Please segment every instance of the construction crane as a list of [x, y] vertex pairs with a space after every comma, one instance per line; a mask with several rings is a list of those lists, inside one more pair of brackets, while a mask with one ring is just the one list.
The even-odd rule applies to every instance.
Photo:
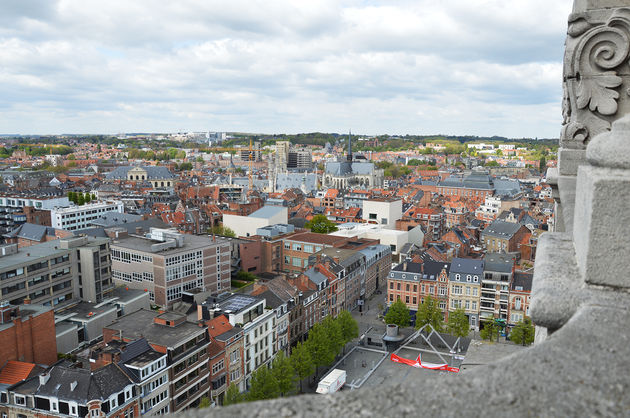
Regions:
[[[248, 154], [249, 156], [248, 161], [249, 161], [248, 165], [249, 171], [248, 175], [249, 183], [249, 190], [253, 192], [253, 163], [254, 159], [253, 146], [252, 138], [249, 142]], [[225, 147], [212, 147], [207, 150], [213, 152], [239, 152], [244, 150], [243, 148]]]

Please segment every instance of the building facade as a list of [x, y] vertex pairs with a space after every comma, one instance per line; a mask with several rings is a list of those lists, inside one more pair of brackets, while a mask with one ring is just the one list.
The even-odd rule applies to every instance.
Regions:
[[124, 213], [124, 205], [122, 201], [108, 201], [102, 202], [98, 201], [93, 203], [88, 203], [84, 205], [73, 205], [68, 207], [56, 208], [51, 209], [51, 226], [54, 228], [62, 229], [71, 231], [85, 229], [91, 225], [91, 221], [97, 220], [103, 214], [113, 212]]
[[196, 288], [219, 293], [230, 289], [231, 269], [230, 265], [231, 259], [230, 242], [224, 239], [181, 234], [172, 230], [152, 228], [146, 236], [127, 235], [120, 232], [112, 244], [112, 275], [115, 283], [138, 289], [146, 289], [150, 294], [151, 301], [160, 306], [170, 306], [181, 299], [182, 292]]

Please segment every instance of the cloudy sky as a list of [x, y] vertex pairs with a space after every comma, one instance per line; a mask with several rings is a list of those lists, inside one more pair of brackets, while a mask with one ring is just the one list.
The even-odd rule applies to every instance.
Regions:
[[0, 133], [116, 133], [120, 132], [233, 131], [276, 133], [352, 131], [367, 134], [465, 134], [516, 137], [557, 137], [559, 133], [563, 44], [572, 0], [200, 0], [3, 0], [0, 4]]

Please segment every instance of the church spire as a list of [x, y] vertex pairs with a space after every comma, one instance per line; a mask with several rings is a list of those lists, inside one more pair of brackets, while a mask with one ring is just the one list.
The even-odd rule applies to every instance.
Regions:
[[351, 129], [349, 132], [348, 140], [347, 159], [348, 162], [352, 162], [352, 156], [351, 137]]

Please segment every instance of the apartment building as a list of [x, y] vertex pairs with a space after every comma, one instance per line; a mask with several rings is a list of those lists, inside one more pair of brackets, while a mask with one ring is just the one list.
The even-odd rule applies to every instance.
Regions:
[[481, 285], [484, 269], [484, 261], [480, 260], [459, 258], [452, 258], [449, 279], [449, 311], [453, 311], [460, 308], [464, 309], [465, 313], [469, 320], [470, 327], [474, 329], [479, 329], [479, 311], [480, 303]]
[[312, 255], [321, 251], [324, 249], [343, 245], [347, 242], [347, 238], [323, 234], [305, 232], [292, 235], [283, 239], [283, 246], [282, 250], [283, 258], [282, 271], [286, 273], [291, 273], [298, 274], [305, 270], [309, 265], [309, 259]]
[[18, 244], [11, 244], [0, 248], [0, 287], [3, 299], [8, 301], [13, 305], [20, 305], [24, 303], [39, 303], [56, 308], [74, 299], [81, 299], [99, 303], [114, 288], [111, 277], [111, 267], [109, 239], [80, 236], [51, 241], [18, 249]]
[[116, 364], [110, 364], [95, 371], [73, 367], [68, 361], [54, 365], [40, 374], [28, 378], [9, 387], [2, 395], [2, 402], [8, 411], [8, 417], [30, 418], [49, 417], [106, 417], [125, 418], [136, 417], [140, 415], [139, 397], [134, 388], [135, 384]]
[[170, 400], [169, 389], [167, 354], [155, 351], [144, 338], [130, 342], [112, 340], [106, 344], [102, 343], [90, 352], [90, 369], [94, 371], [113, 363], [118, 365], [135, 384], [134, 393], [139, 396], [139, 406], [141, 415], [152, 415], [168, 413]]
[[344, 248], [325, 248], [311, 258], [312, 264], [318, 263], [322, 264], [331, 272], [335, 274], [338, 278], [343, 281], [343, 296], [340, 300], [340, 309], [332, 309], [331, 314], [336, 317], [340, 310], [352, 310], [363, 304], [365, 292], [365, 288], [366, 258], [364, 254], [358, 251]]
[[84, 229], [89, 227], [92, 221], [97, 220], [102, 214], [113, 212], [124, 213], [124, 205], [122, 201], [98, 201], [80, 205], [71, 205], [67, 207], [56, 207], [51, 209], [51, 227], [61, 229], [72, 231]]
[[244, 359], [244, 334], [242, 328], [232, 326], [225, 315], [220, 315], [206, 322], [210, 339], [209, 351], [211, 372], [212, 398], [217, 404], [222, 405], [225, 395], [228, 386], [233, 383], [238, 387], [244, 386], [241, 383], [244, 377], [243, 363]]
[[482, 319], [489, 318], [499, 318], [508, 320], [509, 293], [515, 266], [515, 257], [512, 255], [497, 253], [487, 253], [484, 258], [484, 271], [481, 288], [481, 292], [480, 315]]
[[447, 305], [449, 292], [448, 283], [450, 264], [441, 262], [425, 261], [422, 263], [418, 263], [406, 260], [395, 267], [389, 273], [387, 289], [387, 300], [389, 305], [399, 299], [405, 303], [411, 311], [417, 311], [420, 305], [426, 297], [430, 297], [437, 301], [438, 306], [447, 318]]
[[201, 310], [201, 316], [204, 321], [224, 314], [232, 325], [242, 328], [244, 339], [244, 371], [245, 375], [240, 387], [241, 391], [248, 389], [250, 385], [251, 374], [260, 367], [267, 366], [276, 354], [275, 350], [277, 337], [276, 328], [276, 312], [272, 309], [268, 309], [264, 298], [243, 294], [223, 294], [218, 296], [209, 298], [197, 308]]
[[361, 290], [361, 295], [363, 300], [368, 299], [373, 295], [375, 291], [381, 287], [386, 285], [388, 274], [391, 269], [392, 257], [391, 249], [388, 245], [377, 244], [358, 250], [365, 258], [365, 278], [364, 285]]
[[112, 274], [114, 283], [137, 289], [145, 289], [149, 292], [151, 301], [160, 306], [170, 306], [181, 299], [182, 292], [196, 288], [217, 293], [229, 290], [231, 274], [230, 266], [231, 254], [229, 241], [225, 239], [182, 234], [170, 229], [151, 228], [145, 236], [137, 235], [128, 235], [125, 230], [110, 231], [115, 237], [112, 243]]
[[512, 326], [525, 319], [525, 317], [530, 317], [531, 292], [533, 279], [533, 274], [517, 271], [514, 272], [510, 286], [509, 317], [508, 324]]
[[45, 189], [21, 192], [15, 192], [0, 195], [0, 234], [5, 234], [10, 232], [20, 225], [29, 222], [50, 226], [51, 222], [50, 211], [56, 207], [66, 207], [70, 205], [68, 198], [58, 189], [50, 188]]
[[[157, 311], [142, 309], [121, 317], [103, 329], [103, 342], [108, 343], [115, 341], [130, 342], [144, 337], [155, 351], [166, 354], [169, 386], [168, 393], [170, 395], [168, 409], [162, 407], [163, 412], [176, 413], [198, 405], [202, 397], [210, 396], [210, 375], [208, 351], [209, 339], [206, 326], [186, 321], [186, 315], [171, 311]], [[142, 365], [143, 370], [148, 366], [150, 371], [150, 365]]]

